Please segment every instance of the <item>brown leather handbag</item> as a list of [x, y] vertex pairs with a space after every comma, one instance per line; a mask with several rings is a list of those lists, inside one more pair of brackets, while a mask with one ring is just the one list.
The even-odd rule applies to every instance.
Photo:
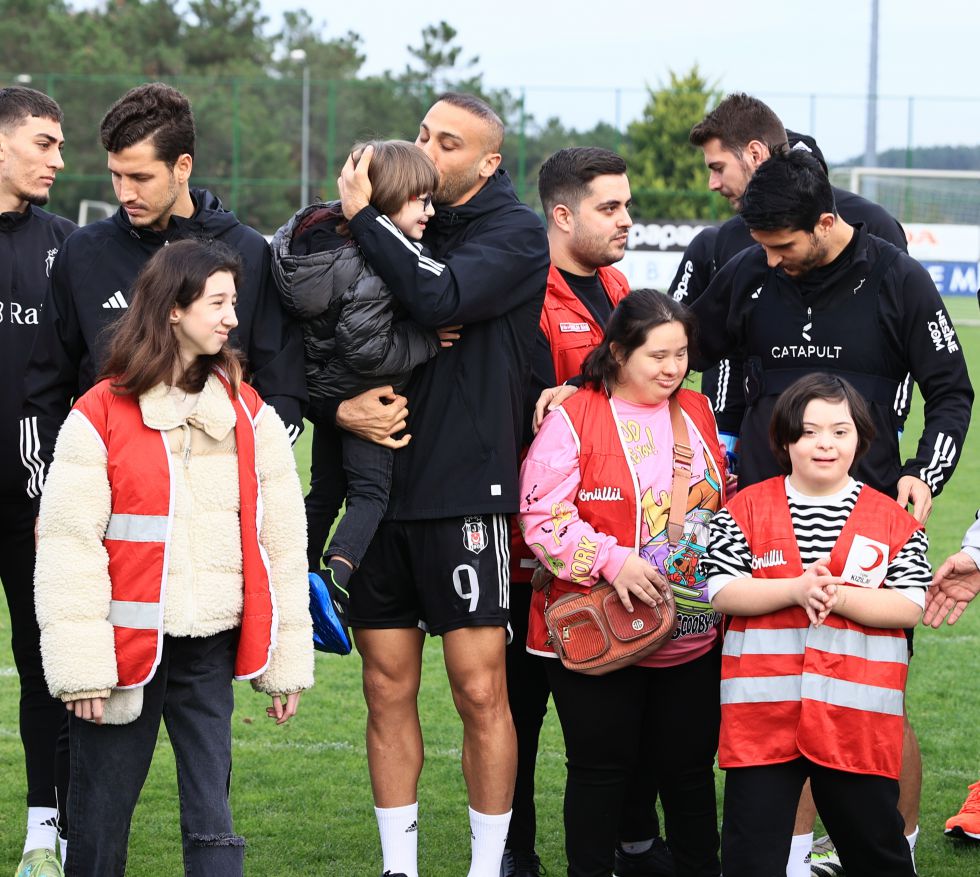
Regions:
[[[566, 668], [589, 675], [603, 675], [637, 662], [662, 646], [674, 631], [677, 623], [676, 607], [671, 587], [661, 575], [655, 583], [664, 601], [662, 606], [650, 607], [633, 597], [633, 613], [627, 613], [611, 583], [601, 581], [584, 593], [568, 593], [550, 604], [546, 598], [544, 615], [549, 634], [549, 641]], [[667, 532], [670, 545], [675, 548], [683, 533], [693, 454], [686, 424], [676, 399], [671, 397], [669, 405], [674, 442], [673, 457], [673, 479]]]

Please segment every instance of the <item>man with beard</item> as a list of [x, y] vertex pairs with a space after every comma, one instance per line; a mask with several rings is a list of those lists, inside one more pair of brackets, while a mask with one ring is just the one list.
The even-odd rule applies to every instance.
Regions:
[[3, 413], [0, 449], [3, 476], [0, 485], [0, 572], [10, 617], [12, 651], [20, 680], [19, 721], [27, 772], [27, 830], [22, 859], [16, 874], [49, 877], [63, 874], [55, 853], [58, 843], [58, 800], [55, 769], [56, 743], [67, 716], [62, 703], [49, 695], [42, 669], [39, 635], [33, 600], [34, 540], [34, 509], [24, 494], [17, 429], [23, 403], [23, 375], [37, 330], [39, 314], [54, 257], [76, 225], [43, 209], [58, 171], [63, 168], [62, 110], [51, 98], [32, 89], [14, 86], [0, 89], [0, 329], [3, 382], [0, 409]]
[[[740, 210], [743, 193], [755, 170], [776, 151], [788, 147], [809, 152], [819, 159], [825, 174], [828, 170], [822, 154], [813, 137], [786, 130], [776, 113], [759, 99], [743, 93], [734, 93], [727, 96], [690, 131], [690, 144], [701, 149], [708, 172], [708, 188], [726, 198], [736, 213]], [[677, 300], [689, 306], [702, 294], [716, 273], [733, 257], [754, 243], [742, 218], [736, 215], [716, 229], [706, 229], [691, 241], [668, 291]], [[702, 390], [711, 402], [720, 431], [730, 450], [734, 450], [744, 408], [741, 363], [726, 360], [702, 376]], [[856, 194], [833, 187], [838, 214], [849, 224], [861, 223], [869, 232], [907, 251], [906, 236], [900, 224], [881, 207]]]
[[[855, 468], [855, 477], [894, 498], [924, 523], [934, 500], [953, 473], [969, 424], [973, 392], [952, 322], [927, 271], [907, 254], [859, 226], [848, 225], [837, 212], [833, 190], [817, 159], [804, 151], [792, 150], [769, 157], [756, 171], [744, 193], [741, 216], [758, 246], [744, 250], [723, 267], [692, 308], [702, 324], [700, 367], [733, 355], [744, 361], [747, 408], [741, 424], [740, 483], [746, 486], [779, 474], [768, 440], [769, 419], [777, 396], [802, 374], [820, 370], [844, 376], [869, 402], [876, 428], [875, 440]], [[906, 836], [914, 851], [919, 782], [918, 748], [907, 722], [900, 808], [906, 821]], [[925, 426], [914, 455], [902, 464], [898, 442], [899, 412], [907, 410], [908, 373], [918, 385], [924, 401]], [[801, 829], [802, 812], [794, 845], [809, 849], [809, 840]]]
[[468, 790], [472, 853], [469, 877], [499, 877], [514, 788], [516, 746], [506, 692], [505, 647], [509, 610], [508, 518], [518, 507], [518, 464], [525, 393], [548, 268], [547, 240], [539, 219], [517, 199], [507, 174], [499, 168], [504, 125], [490, 107], [474, 96], [452, 93], [441, 96], [422, 120], [416, 143], [434, 162], [442, 177], [435, 198], [437, 209], [422, 239], [433, 257], [420, 255], [370, 204], [369, 149], [355, 166], [349, 159], [339, 181], [343, 211], [366, 258], [417, 323], [431, 327], [463, 324], [460, 341], [416, 369], [405, 391], [412, 412], [408, 418], [403, 399], [389, 416], [379, 393], [368, 393], [339, 404], [337, 424], [383, 442], [408, 422], [412, 440], [395, 454], [388, 512], [351, 584], [349, 618], [363, 663], [364, 690], [368, 706], [367, 751], [386, 874], [417, 877], [417, 786], [424, 755], [417, 703], [425, 632], [442, 636], [447, 675], [463, 725], [463, 771]]
[[[616, 304], [630, 291], [626, 276], [611, 266], [623, 258], [632, 221], [628, 209], [632, 199], [624, 159], [612, 152], [596, 147], [573, 147], [557, 151], [542, 164], [537, 185], [547, 220], [551, 264], [545, 297], [532, 358], [532, 375], [528, 399], [533, 402], [543, 388], [559, 384], [579, 373], [583, 359], [602, 339], [604, 325]], [[515, 634], [507, 649], [507, 680], [509, 701], [517, 735], [518, 757], [513, 809], [501, 877], [537, 877], [543, 872], [535, 849], [536, 827], [534, 780], [538, 740], [550, 692], [543, 660], [528, 643], [528, 615], [532, 598], [531, 577], [538, 564], [520, 534], [515, 517], [511, 527], [511, 625]], [[528, 417], [524, 439], [525, 446], [531, 441]]]
[[101, 122], [101, 141], [108, 154], [108, 167], [120, 208], [116, 215], [78, 230], [65, 243], [53, 264], [51, 289], [46, 300], [26, 379], [26, 401], [21, 429], [23, 459], [28, 471], [28, 495], [38, 500], [57, 433], [74, 400], [94, 384], [106, 353], [104, 330], [127, 307], [131, 284], [150, 257], [167, 243], [187, 237], [220, 240], [241, 255], [245, 266], [236, 309], [239, 324], [231, 339], [246, 354], [248, 380], [277, 411], [295, 441], [301, 428], [301, 407], [306, 397], [301, 333], [285, 317], [271, 276], [269, 248], [262, 234], [243, 224], [208, 190], [190, 188], [196, 137], [193, 113], [186, 96], [165, 84], [151, 83], [130, 90], [111, 107]]

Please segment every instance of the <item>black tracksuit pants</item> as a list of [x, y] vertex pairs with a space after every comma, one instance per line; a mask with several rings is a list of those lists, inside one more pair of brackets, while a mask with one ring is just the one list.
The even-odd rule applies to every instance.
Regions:
[[[29, 499], [2, 497], [0, 501], [0, 572], [10, 617], [11, 647], [20, 682], [19, 725], [26, 759], [27, 807], [56, 807], [59, 799], [64, 803], [67, 789], [67, 712], [62, 702], [49, 694], [42, 667], [39, 630], [35, 612], [33, 579], [35, 559], [33, 506]], [[60, 735], [63, 757], [56, 759], [65, 776], [59, 777], [55, 759]]]

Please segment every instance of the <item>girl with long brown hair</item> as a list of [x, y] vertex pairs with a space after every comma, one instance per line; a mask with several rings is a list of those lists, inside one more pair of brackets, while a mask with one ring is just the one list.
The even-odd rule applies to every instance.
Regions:
[[102, 380], [77, 401], [61, 430], [41, 507], [35, 589], [45, 674], [51, 693], [69, 709], [71, 762], [67, 874], [99, 876], [124, 875], [131, 818], [152, 757], [161, 719], [166, 723], [177, 763], [185, 872], [234, 877], [242, 875], [244, 840], [234, 833], [228, 799], [231, 758], [232, 679], [246, 679], [273, 698], [267, 714], [281, 725], [296, 713], [301, 690], [312, 686], [313, 660], [304, 546], [305, 517], [295, 464], [284, 424], [244, 380], [240, 356], [227, 344], [235, 319], [236, 283], [241, 277], [240, 258], [221, 244], [184, 240], [158, 250], [137, 279], [128, 313], [116, 324]]

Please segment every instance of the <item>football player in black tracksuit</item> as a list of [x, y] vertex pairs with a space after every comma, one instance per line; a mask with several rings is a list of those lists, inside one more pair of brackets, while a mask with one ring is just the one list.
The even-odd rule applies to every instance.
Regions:
[[[513, 793], [516, 750], [506, 691], [504, 653], [509, 613], [509, 541], [507, 515], [517, 512], [524, 397], [549, 266], [548, 242], [540, 218], [518, 200], [506, 172], [498, 169], [502, 124], [483, 102], [467, 95], [443, 95], [424, 117], [417, 142], [440, 170], [437, 209], [422, 238], [433, 257], [420, 256], [371, 206], [365, 154], [355, 167], [349, 161], [341, 178], [341, 195], [350, 230], [366, 258], [418, 324], [431, 327], [462, 324], [459, 341], [416, 369], [407, 387], [409, 444], [395, 453], [389, 509], [351, 585], [350, 619], [364, 663], [364, 687], [369, 709], [367, 745], [386, 872], [416, 875], [416, 850], [403, 841], [409, 831], [414, 840], [422, 741], [416, 704], [423, 640], [420, 624], [443, 639], [447, 672], [464, 729], [463, 768], [469, 794], [472, 856], [469, 876], [499, 876]], [[343, 402], [337, 420], [346, 426]]]
[[[736, 352], [745, 357], [748, 404], [741, 426], [743, 442], [740, 482], [746, 486], [779, 473], [768, 445], [769, 418], [776, 396], [799, 376], [815, 370], [841, 374], [853, 383], [872, 405], [877, 432], [873, 445], [858, 465], [857, 477], [886, 494], [909, 499], [908, 489], [900, 489], [899, 479], [910, 475], [923, 484], [913, 497], [918, 515], [944, 487], [956, 465], [968, 427], [973, 394], [964, 359], [949, 316], [928, 272], [907, 254], [858, 225], [852, 227], [835, 213], [833, 192], [815, 158], [795, 150], [768, 160], [748, 185], [741, 214], [758, 243], [728, 262], [693, 306], [702, 326], [713, 327], [700, 339], [702, 365]], [[813, 187], [799, 213], [808, 210], [830, 225], [829, 255], [820, 250], [824, 226], [815, 225], [814, 254], [797, 259], [785, 246], [769, 245], [777, 231], [806, 236], [792, 226], [774, 229], [772, 224], [790, 213], [774, 214], [772, 205], [782, 208], [804, 185]], [[914, 456], [902, 464], [898, 446], [898, 412], [908, 408], [907, 372], [918, 385], [925, 402], [925, 427]], [[798, 189], [776, 192], [776, 185], [796, 186], [799, 179]]]
[[[59, 429], [74, 400], [95, 383], [107, 348], [104, 330], [126, 309], [132, 283], [150, 257], [169, 242], [188, 237], [221, 241], [241, 255], [245, 268], [236, 306], [238, 326], [231, 336], [247, 357], [248, 379], [284, 420], [293, 440], [299, 435], [306, 396], [301, 333], [284, 315], [272, 278], [270, 250], [263, 236], [223, 208], [215, 194], [188, 186], [194, 148], [194, 124], [189, 104], [180, 93], [158, 82], [131, 90], [110, 109], [102, 123], [103, 145], [107, 148], [114, 187], [122, 205], [116, 215], [79, 229], [65, 244], [54, 261], [51, 284], [26, 379], [26, 401], [21, 431], [23, 461], [28, 470], [28, 495], [38, 501]], [[177, 142], [178, 155], [162, 156], [156, 138]]]
[[[877, 434], [867, 454], [856, 464], [854, 476], [913, 508], [913, 514], [922, 522], [956, 467], [970, 421], [973, 391], [953, 324], [928, 272], [906, 253], [858, 226], [849, 226], [835, 211], [834, 193], [817, 159], [805, 151], [791, 150], [771, 158], [758, 169], [745, 190], [741, 214], [758, 245], [743, 251], [722, 268], [693, 308], [702, 326], [700, 368], [732, 355], [746, 362], [747, 408], [739, 429], [742, 439], [740, 483], [746, 486], [779, 473], [768, 444], [768, 425], [776, 396], [799, 376], [817, 370], [841, 375], [852, 383], [870, 404]], [[900, 804], [912, 853], [917, 835], [917, 743], [906, 720], [906, 748]], [[913, 457], [902, 463], [897, 436], [908, 407], [909, 375], [918, 385], [924, 401], [924, 429]]]
[[68, 716], [63, 705], [49, 694], [43, 673], [33, 595], [34, 543], [34, 509], [24, 493], [17, 427], [23, 404], [22, 380], [36, 332], [53, 259], [75, 225], [42, 209], [57, 173], [62, 167], [62, 111], [52, 99], [29, 88], [12, 87], [0, 89], [0, 372], [4, 377], [0, 387], [0, 570], [10, 618], [12, 652], [20, 680], [19, 726], [26, 760], [28, 821], [23, 860], [16, 873], [20, 874], [31, 868], [40, 877], [61, 874], [55, 852], [58, 845], [58, 787], [65, 793], [63, 778], [56, 778], [55, 763], [56, 743]]
[[[703, 293], [718, 270], [741, 251], [755, 244], [742, 217], [737, 215], [718, 227], [707, 227], [690, 242], [668, 291], [675, 299], [689, 306]], [[709, 369], [702, 375], [702, 390], [711, 402], [721, 432], [737, 436], [744, 410], [741, 363], [725, 360], [716, 368]], [[907, 237], [900, 223], [882, 207], [856, 194], [833, 186], [838, 215], [852, 226], [860, 222], [868, 232], [891, 243], [907, 252]], [[787, 130], [788, 147], [812, 153], [827, 173], [827, 167], [821, 151], [812, 137]], [[903, 424], [908, 408], [898, 413]]]

